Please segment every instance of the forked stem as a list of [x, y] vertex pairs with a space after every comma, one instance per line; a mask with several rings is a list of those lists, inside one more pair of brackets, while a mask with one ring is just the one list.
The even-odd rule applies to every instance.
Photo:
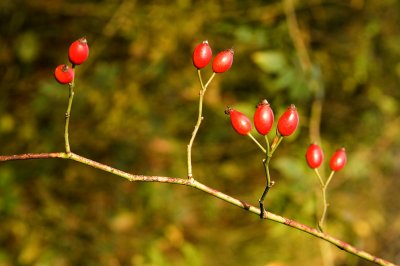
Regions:
[[259, 201], [260, 213], [260, 218], [263, 219], [265, 214], [265, 210], [264, 205], [265, 198], [270, 188], [274, 185], [274, 181], [271, 180], [271, 178], [269, 168], [270, 161], [274, 153], [279, 145], [283, 139], [283, 137], [279, 135], [280, 136], [277, 135], [274, 139], [274, 140], [270, 147], [269, 141], [267, 135], [265, 135], [267, 150], [265, 153], [266, 157], [263, 161], [264, 168], [266, 177], [266, 185], [261, 197], [260, 197]]
[[203, 119], [202, 113], [203, 109], [203, 101], [206, 90], [210, 83], [213, 79], [214, 78], [216, 73], [214, 71], [213, 73], [205, 85], [203, 83], [200, 69], [198, 69], [198, 75], [201, 87], [201, 89], [199, 95], [199, 101], [198, 114], [197, 121], [193, 130], [191, 138], [187, 147], [187, 160], [188, 174], [188, 178], [191, 179], [193, 178], [192, 161], [192, 147], [198, 131], [200, 127], [201, 123]]
[[321, 185], [322, 196], [323, 200], [323, 211], [320, 219], [318, 223], [318, 228], [322, 233], [326, 217], [328, 206], [329, 208], [329, 204], [327, 200], [327, 196], [326, 194], [327, 188], [332, 179], [333, 175], [334, 175], [335, 171], [331, 171], [330, 175], [325, 183], [323, 181], [317, 169], [315, 169], [315, 172], [317, 176], [320, 181]]

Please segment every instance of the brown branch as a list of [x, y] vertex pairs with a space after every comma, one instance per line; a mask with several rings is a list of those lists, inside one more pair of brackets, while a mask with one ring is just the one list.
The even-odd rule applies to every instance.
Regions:
[[[73, 153], [57, 152], [59, 153], [33, 153], [5, 156], [0, 156], [0, 162], [18, 160], [41, 159], [49, 159], [54, 158], [69, 159], [124, 178], [130, 181], [153, 182], [176, 184], [195, 188], [203, 192], [211, 195], [259, 216], [261, 212], [260, 209], [240, 200], [205, 185], [193, 179], [181, 178], [176, 178], [160, 176], [148, 176], [131, 174]], [[270, 212], [266, 211], [265, 210], [263, 218], [292, 227], [328, 242], [349, 253], [379, 265], [386, 266], [395, 266], [397, 265], [392, 263], [362, 250], [360, 250], [351, 245], [328, 234], [322, 232], [298, 222]]]
[[20, 160], [39, 159], [60, 158], [66, 158], [69, 156], [65, 153], [61, 152], [56, 152], [54, 153], [30, 153], [15, 155], [10, 155], [0, 156], [0, 162], [11, 161], [16, 160]]

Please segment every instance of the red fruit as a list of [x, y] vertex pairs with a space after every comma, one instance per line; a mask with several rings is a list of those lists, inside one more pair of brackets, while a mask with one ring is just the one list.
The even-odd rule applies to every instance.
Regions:
[[257, 106], [253, 119], [256, 130], [262, 135], [267, 135], [270, 131], [274, 122], [274, 115], [272, 110], [269, 104], [266, 99], [263, 99]]
[[70, 45], [69, 50], [69, 59], [71, 63], [75, 65], [79, 65], [86, 61], [89, 55], [89, 49], [86, 38], [84, 37], [77, 40]]
[[203, 42], [195, 47], [192, 57], [194, 66], [199, 69], [203, 68], [208, 65], [211, 60], [212, 56], [212, 51], [208, 43], [208, 41], [203, 41]]
[[332, 156], [330, 160], [330, 167], [332, 171], [338, 171], [342, 169], [345, 165], [347, 161], [347, 157], [346, 155], [345, 148], [341, 148], [337, 150], [336, 151]]
[[215, 73], [221, 73], [225, 72], [230, 69], [231, 66], [233, 62], [233, 56], [234, 52], [233, 49], [229, 49], [224, 51], [223, 51], [218, 54], [217, 54], [212, 63], [212, 68]]
[[322, 162], [324, 157], [323, 152], [320, 146], [314, 143], [312, 143], [308, 148], [306, 154], [306, 160], [310, 168], [314, 169], [319, 167], [320, 166]]
[[299, 121], [297, 110], [294, 104], [292, 104], [281, 116], [278, 121], [278, 132], [283, 136], [290, 136], [296, 129], [298, 125]]
[[55, 79], [61, 84], [67, 84], [72, 82], [74, 78], [74, 73], [73, 69], [64, 64], [57, 66], [54, 72]]
[[238, 111], [228, 107], [225, 111], [226, 115], [230, 115], [231, 123], [233, 128], [238, 134], [242, 135], [246, 135], [251, 132], [252, 127], [250, 119], [245, 115], [242, 113]]

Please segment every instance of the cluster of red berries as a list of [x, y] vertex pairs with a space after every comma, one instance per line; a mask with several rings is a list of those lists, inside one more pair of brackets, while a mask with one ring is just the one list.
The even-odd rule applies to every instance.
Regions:
[[[313, 169], [317, 168], [322, 164], [324, 157], [323, 152], [321, 148], [318, 144], [314, 143], [312, 143], [308, 148], [306, 154], [306, 160], [309, 167]], [[344, 168], [345, 165], [347, 161], [347, 157], [346, 155], [345, 148], [341, 148], [337, 150], [336, 150], [334, 154], [332, 156], [330, 160], [330, 166], [331, 170], [336, 172]]]
[[[268, 101], [264, 99], [257, 105], [256, 110], [253, 117], [253, 121], [256, 129], [258, 133], [265, 136], [269, 133], [273, 125], [274, 121], [274, 116], [273, 111]], [[292, 103], [283, 114], [279, 117], [277, 127], [277, 132], [283, 137], [292, 135], [298, 127], [299, 122], [299, 118], [296, 107]], [[244, 114], [232, 108], [228, 107], [225, 112], [226, 114], [230, 115], [231, 123], [233, 128], [238, 134], [243, 135], [247, 135], [251, 132], [252, 128], [252, 124], [249, 118]]]
[[79, 65], [86, 61], [89, 55], [89, 49], [86, 38], [84, 37], [77, 40], [70, 45], [68, 54], [69, 60], [72, 65], [70, 68], [67, 64], [62, 64], [57, 66], [54, 72], [55, 79], [61, 84], [66, 84], [71, 83], [74, 79], [74, 69], [73, 71], [74, 66]]
[[[194, 66], [198, 69], [202, 69], [208, 65], [212, 58], [212, 51], [209, 45], [208, 41], [203, 41], [202, 43], [197, 45], [194, 50], [192, 58]], [[212, 63], [212, 68], [215, 73], [221, 73], [225, 72], [231, 68], [233, 61], [233, 56], [234, 52], [233, 49], [228, 49], [217, 54]]]

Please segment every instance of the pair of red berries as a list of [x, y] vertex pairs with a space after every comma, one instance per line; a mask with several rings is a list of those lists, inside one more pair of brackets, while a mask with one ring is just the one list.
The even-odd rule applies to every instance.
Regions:
[[[194, 66], [198, 69], [202, 69], [208, 65], [212, 58], [212, 51], [209, 45], [208, 41], [204, 41], [195, 47], [192, 58]], [[230, 69], [233, 62], [233, 56], [234, 52], [233, 49], [228, 49], [217, 54], [212, 63], [212, 68], [215, 73], [221, 73], [225, 72]]]
[[[69, 60], [73, 66], [82, 64], [86, 61], [89, 55], [89, 49], [86, 38], [84, 37], [77, 40], [70, 45], [68, 54]], [[74, 72], [72, 68], [65, 64], [60, 64], [62, 65], [57, 66], [54, 73], [55, 79], [61, 84], [67, 84], [72, 82], [74, 78]]]
[[[320, 146], [315, 143], [312, 143], [308, 148], [306, 154], [306, 160], [310, 168], [314, 169], [319, 167], [321, 165], [324, 158], [323, 152]], [[330, 167], [332, 171], [338, 171], [344, 168], [345, 165], [347, 161], [347, 157], [346, 155], [345, 148], [341, 148], [337, 150], [336, 150], [334, 154], [332, 156], [330, 160]]]
[[[253, 121], [256, 129], [259, 134], [263, 135], [267, 135], [270, 131], [273, 125], [274, 121], [274, 115], [272, 110], [268, 101], [264, 99], [257, 105], [256, 110], [253, 117]], [[299, 118], [296, 107], [292, 103], [288, 108], [280, 117], [278, 121], [277, 130], [281, 136], [289, 136], [293, 134], [297, 128], [299, 122]], [[244, 114], [238, 111], [228, 107], [228, 109], [224, 112], [230, 116], [231, 122], [233, 128], [238, 134], [242, 135], [246, 135], [250, 133], [252, 129], [252, 124], [249, 118]]]

